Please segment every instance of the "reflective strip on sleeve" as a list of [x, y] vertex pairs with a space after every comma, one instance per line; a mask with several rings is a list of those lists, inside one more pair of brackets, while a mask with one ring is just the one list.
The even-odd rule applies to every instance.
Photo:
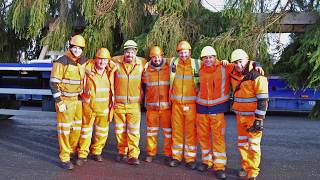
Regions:
[[266, 93], [260, 93], [262, 94], [258, 94], [255, 96], [259, 99], [265, 99], [269, 98], [268, 94]]
[[255, 112], [255, 114], [262, 115], [262, 116], [266, 115], [266, 111], [264, 111], [256, 109]]
[[53, 98], [57, 98], [61, 96], [63, 94], [60, 92], [55, 93], [53, 94]]
[[186, 100], [196, 100], [197, 98], [197, 96], [182, 96], [172, 95], [171, 98], [178, 100], [183, 100], [181, 99]]
[[55, 83], [61, 83], [61, 80], [57, 78], [53, 77], [51, 79], [50, 77], [50, 82]]
[[79, 80], [72, 80], [66, 79], [62, 79], [62, 83], [76, 85], [80, 85], [81, 83], [81, 81]]
[[256, 97], [248, 98], [241, 98], [235, 97], [234, 100], [234, 102], [241, 102], [239, 103], [248, 102], [256, 102], [257, 100], [257, 98]]

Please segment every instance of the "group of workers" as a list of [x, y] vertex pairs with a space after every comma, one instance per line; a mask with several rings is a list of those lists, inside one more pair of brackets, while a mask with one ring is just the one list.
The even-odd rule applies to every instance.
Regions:
[[[225, 60], [218, 60], [216, 51], [213, 47], [207, 46], [202, 49], [200, 59], [191, 59], [191, 45], [186, 41], [179, 42], [176, 48], [178, 57], [166, 58], [160, 46], [152, 46], [149, 51], [149, 61], [137, 56], [138, 46], [133, 40], [126, 41], [123, 48], [123, 55], [111, 57], [107, 48], [98, 49], [94, 59], [87, 60], [81, 56], [85, 45], [85, 39], [80, 35], [76, 35], [70, 38], [70, 46], [65, 55], [54, 61], [50, 80], [50, 84], [56, 104], [58, 140], [60, 147], [60, 160], [64, 169], [73, 169], [74, 167], [70, 159], [76, 155], [75, 164], [82, 166], [90, 153], [93, 159], [99, 162], [103, 161], [102, 152], [107, 140], [110, 122], [114, 119], [114, 124], [118, 153], [116, 161], [124, 161], [131, 165], [139, 165], [139, 146], [142, 96], [145, 96], [147, 135], [146, 149], [147, 155], [145, 161], [151, 163], [157, 153], [158, 133], [162, 128], [164, 142], [163, 149], [166, 164], [172, 167], [179, 166], [183, 160], [188, 168], [203, 171], [213, 168], [216, 177], [220, 179], [226, 179], [225, 169], [227, 160], [225, 140], [226, 121], [224, 115], [229, 109], [231, 104], [236, 116], [238, 136], [238, 147], [241, 157], [242, 169], [238, 171], [239, 176], [254, 179], [258, 176], [261, 156], [260, 144], [268, 100], [268, 83], [263, 71], [254, 61], [250, 61], [246, 52], [241, 49], [234, 50], [231, 55], [231, 63]], [[196, 162], [198, 141], [201, 147], [202, 163], [198, 167]], [[143, 83], [146, 88], [141, 88]]]

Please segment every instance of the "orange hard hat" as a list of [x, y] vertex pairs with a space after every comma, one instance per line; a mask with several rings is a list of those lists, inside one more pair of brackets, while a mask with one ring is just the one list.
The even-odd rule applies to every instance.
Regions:
[[185, 50], [191, 50], [191, 44], [190, 46], [189, 42], [185, 41], [181, 41], [181, 43], [180, 41], [176, 48], [176, 51]]
[[154, 46], [150, 48], [149, 55], [150, 59], [152, 57], [158, 56], [162, 56], [164, 54], [162, 48], [158, 46]]

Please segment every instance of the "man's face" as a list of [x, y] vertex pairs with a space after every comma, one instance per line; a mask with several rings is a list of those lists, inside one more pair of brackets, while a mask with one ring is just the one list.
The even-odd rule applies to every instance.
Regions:
[[83, 49], [82, 48], [77, 46], [72, 46], [74, 47], [70, 48], [70, 50], [75, 57], [79, 58], [81, 55], [83, 51]]
[[101, 70], [106, 68], [108, 61], [108, 59], [102, 58], [95, 58], [95, 67], [97, 70]]
[[206, 56], [202, 57], [203, 62], [204, 60], [204, 65], [208, 67], [211, 66], [213, 66], [216, 60], [216, 56]]
[[160, 66], [161, 65], [163, 60], [163, 56], [153, 56], [155, 57], [151, 57], [151, 59], [150, 59], [153, 64], [157, 66]]
[[135, 60], [137, 54], [137, 50], [133, 48], [127, 48], [129, 49], [125, 49], [124, 52], [124, 61], [128, 63], [133, 62], [131, 61]]
[[247, 63], [248, 63], [248, 59], [241, 59], [234, 62], [234, 63], [237, 71], [241, 73], [242, 72], [243, 72], [246, 67]]
[[191, 54], [190, 50], [180, 50], [178, 53], [179, 58], [182, 60], [187, 60], [189, 58]]

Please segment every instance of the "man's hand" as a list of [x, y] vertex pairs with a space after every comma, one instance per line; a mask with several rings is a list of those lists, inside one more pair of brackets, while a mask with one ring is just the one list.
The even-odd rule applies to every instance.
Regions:
[[57, 105], [59, 112], [64, 112], [68, 109], [67, 108], [66, 104], [62, 101], [58, 102], [60, 103], [57, 103]]
[[261, 74], [262, 75], [264, 75], [264, 70], [261, 68], [263, 67], [257, 66], [256, 65], [255, 70]]
[[227, 66], [229, 64], [228, 60], [221, 60], [221, 62], [223, 66]]
[[258, 132], [263, 130], [263, 121], [261, 120], [255, 120], [253, 124], [250, 128], [247, 129], [248, 132]]

